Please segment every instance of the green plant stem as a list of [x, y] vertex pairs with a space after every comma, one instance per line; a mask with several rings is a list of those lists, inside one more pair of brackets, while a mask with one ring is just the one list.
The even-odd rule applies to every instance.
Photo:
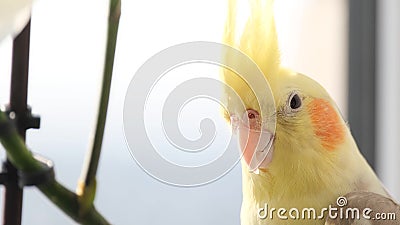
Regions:
[[[79, 201], [79, 196], [65, 188], [55, 180], [54, 180], [44, 184], [38, 185], [38, 188], [56, 205], [77, 222], [87, 225], [105, 225], [109, 224], [95, 208], [93, 205], [83, 214], [81, 212], [81, 205]], [[41, 163], [36, 160], [26, 146], [14, 127], [8, 126], [6, 133], [8, 134], [0, 137], [0, 141], [4, 147], [11, 162], [16, 168], [22, 171], [36, 172], [44, 169]], [[0, 123], [11, 123], [8, 119], [7, 115], [4, 112], [0, 111]]]
[[121, 0], [111, 0], [110, 5], [108, 23], [107, 41], [106, 48], [106, 54], [103, 75], [102, 85], [100, 95], [100, 100], [95, 127], [95, 131], [88, 149], [80, 180], [78, 183], [77, 192], [81, 199], [84, 205], [90, 206], [93, 202], [96, 189], [96, 175], [100, 156], [106, 121], [107, 113], [111, 84], [114, 60], [117, 37], [121, 7]]

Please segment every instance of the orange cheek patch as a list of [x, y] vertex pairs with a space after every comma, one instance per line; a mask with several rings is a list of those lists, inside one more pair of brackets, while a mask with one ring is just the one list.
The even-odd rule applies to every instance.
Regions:
[[331, 151], [334, 150], [337, 145], [343, 143], [345, 131], [340, 118], [336, 111], [329, 102], [323, 99], [314, 99], [309, 103], [308, 107], [308, 111], [310, 115], [311, 121], [313, 125], [315, 135], [321, 140], [323, 147]]

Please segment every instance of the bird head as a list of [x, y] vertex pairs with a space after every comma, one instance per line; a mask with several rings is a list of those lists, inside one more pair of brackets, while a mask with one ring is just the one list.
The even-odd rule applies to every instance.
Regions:
[[229, 5], [228, 16], [225, 30], [224, 43], [241, 51], [249, 57], [259, 68], [263, 72], [263, 77], [269, 84], [266, 88], [270, 89], [271, 96], [257, 96], [256, 92], [245, 80], [254, 74], [245, 74], [241, 77], [225, 69], [222, 74], [224, 82], [235, 91], [242, 101], [243, 107], [238, 109], [237, 102], [228, 102], [226, 116], [231, 122], [236, 124], [240, 148], [243, 153], [244, 166], [248, 168], [250, 172], [258, 171], [271, 174], [296, 174], [297, 171], [309, 173], [314, 173], [328, 165], [333, 164], [337, 153], [334, 151], [344, 142], [347, 130], [346, 125], [336, 105], [324, 88], [315, 81], [306, 76], [288, 69], [281, 67], [279, 50], [273, 14], [273, 1], [269, 0], [263, 1], [251, 1], [250, 14], [239, 41], [236, 41], [236, 3], [232, 0]]

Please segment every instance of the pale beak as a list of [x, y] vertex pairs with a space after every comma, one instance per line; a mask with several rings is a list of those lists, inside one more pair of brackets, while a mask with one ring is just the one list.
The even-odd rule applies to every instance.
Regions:
[[273, 153], [273, 149], [274, 133], [265, 128], [261, 126], [254, 126], [251, 121], [250, 122], [247, 118], [239, 120], [236, 120], [236, 128], [238, 136], [239, 146], [244, 160], [248, 166], [250, 171], [253, 172], [258, 173], [260, 169], [267, 169], [272, 160]]

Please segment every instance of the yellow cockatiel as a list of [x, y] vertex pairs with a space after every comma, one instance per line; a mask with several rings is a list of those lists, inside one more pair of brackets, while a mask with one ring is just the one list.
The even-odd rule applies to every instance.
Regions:
[[[370, 199], [381, 198], [393, 203], [390, 199], [382, 196], [388, 196], [374, 172], [360, 153], [348, 127], [341, 115], [335, 103], [322, 86], [306, 76], [281, 67], [277, 36], [274, 21], [272, 0], [250, 0], [250, 15], [238, 42], [236, 38], [237, 28], [236, 21], [236, 0], [230, 0], [224, 39], [224, 43], [240, 50], [252, 59], [262, 71], [271, 88], [275, 105], [274, 115], [263, 115], [276, 117], [276, 130], [273, 134], [272, 146], [267, 156], [257, 163], [257, 168], [249, 168], [256, 150], [256, 143], [258, 139], [263, 138], [261, 134], [263, 127], [259, 125], [266, 119], [261, 117], [260, 107], [248, 85], [236, 75], [228, 71], [224, 71], [223, 78], [226, 83], [231, 86], [244, 102], [245, 108], [242, 112], [237, 112], [233, 103], [228, 103], [227, 108], [230, 114], [246, 115], [248, 120], [247, 126], [239, 123], [239, 131], [249, 129], [247, 133], [239, 132], [240, 147], [244, 156], [242, 160], [243, 198], [241, 217], [241, 225], [259, 225], [263, 224], [274, 225], [289, 224], [298, 225], [325, 224], [325, 218], [278, 219], [276, 210], [273, 217], [262, 218], [259, 214], [265, 214], [266, 210], [283, 208], [287, 210], [295, 207], [300, 211], [305, 208], [313, 207], [318, 215], [323, 208], [335, 203], [338, 197], [357, 191], [364, 191], [376, 193], [369, 196]], [[252, 75], [245, 74], [244, 79]], [[366, 222], [352, 221], [361, 224]], [[266, 203], [270, 209], [265, 209]], [[335, 220], [330, 220], [333, 225]]]

